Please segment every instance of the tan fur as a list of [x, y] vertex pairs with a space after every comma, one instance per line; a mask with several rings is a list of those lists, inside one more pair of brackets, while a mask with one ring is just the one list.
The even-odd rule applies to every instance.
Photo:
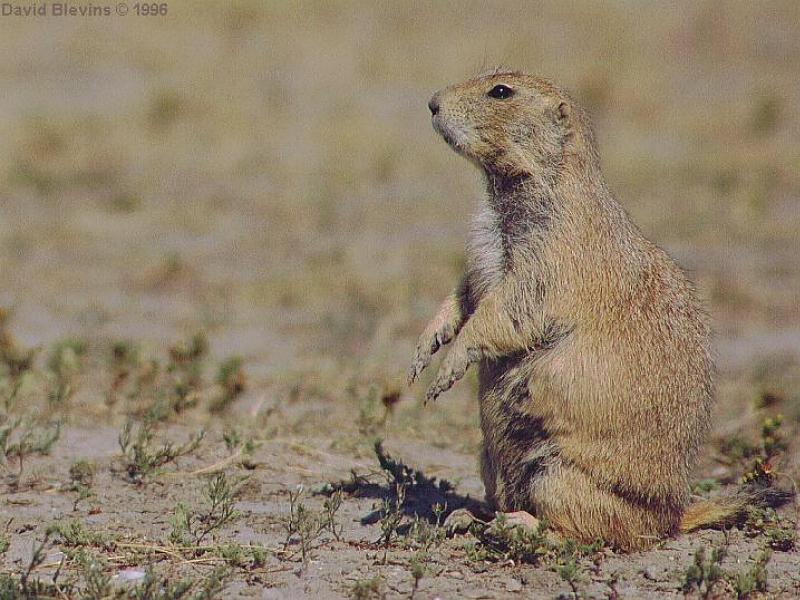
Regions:
[[[473, 363], [479, 363], [481, 424], [484, 437], [481, 466], [488, 502], [501, 511], [527, 510], [566, 535], [587, 542], [600, 538], [622, 549], [638, 549], [677, 531], [688, 500], [688, 477], [708, 428], [712, 397], [712, 360], [709, 353], [709, 326], [691, 285], [673, 261], [639, 232], [605, 186], [590, 125], [584, 113], [564, 91], [544, 80], [515, 72], [494, 72], [438, 92], [431, 101], [434, 128], [459, 152], [485, 172], [489, 193], [471, 229], [466, 275], [422, 337], [409, 375], [412, 382], [444, 343], [454, 341], [427, 395], [430, 400], [451, 387]], [[486, 94], [500, 83], [514, 90], [511, 98], [495, 99]]]

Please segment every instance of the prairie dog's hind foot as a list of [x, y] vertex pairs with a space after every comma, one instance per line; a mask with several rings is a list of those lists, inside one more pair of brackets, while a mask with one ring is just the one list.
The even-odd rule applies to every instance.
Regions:
[[519, 511], [504, 513], [498, 512], [493, 520], [487, 522], [477, 517], [468, 510], [463, 508], [452, 511], [445, 520], [443, 524], [448, 535], [450, 536], [467, 533], [472, 526], [482, 526], [489, 534], [495, 534], [502, 530], [520, 528], [532, 532], [539, 531], [542, 523], [538, 518], [525, 511]]

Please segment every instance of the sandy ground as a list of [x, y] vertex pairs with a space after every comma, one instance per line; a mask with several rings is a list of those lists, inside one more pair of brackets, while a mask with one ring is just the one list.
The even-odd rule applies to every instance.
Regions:
[[[787, 490], [798, 473], [797, 427], [800, 422], [800, 87], [800, 14], [795, 3], [664, 6], [638, 13], [630, 3], [459, 4], [327, 3], [170, 3], [166, 18], [0, 19], [0, 237], [0, 304], [7, 312], [0, 339], [0, 433], [6, 457], [0, 469], [0, 569], [17, 583], [44, 540], [42, 560], [29, 575], [47, 584], [62, 565], [51, 596], [104, 596], [142, 586], [147, 569], [158, 575], [164, 597], [179, 597], [174, 585], [185, 580], [207, 596], [485, 598], [534, 597], [658, 598], [680, 594], [698, 549], [725, 548], [717, 583], [688, 591], [694, 597], [744, 597], [757, 558], [772, 549], [753, 597], [800, 597], [800, 553], [787, 541], [798, 524], [794, 505], [755, 515], [726, 531], [705, 531], [662, 542], [651, 551], [627, 556], [597, 548], [573, 555], [554, 548], [534, 564], [491, 553], [475, 534], [446, 538], [437, 522], [456, 507], [481, 507], [475, 374], [431, 406], [421, 405], [424, 384], [407, 390], [403, 380], [415, 339], [461, 270], [468, 216], [481, 192], [480, 178], [431, 132], [425, 105], [432, 90], [500, 62], [552, 77], [569, 87], [593, 114], [608, 182], [646, 235], [665, 247], [694, 278], [713, 315], [719, 372], [714, 426], [695, 476], [698, 497], [731, 493], [758, 456], [770, 456], [775, 484]], [[141, 448], [152, 453], [207, 431], [197, 448], [142, 475], [124, 455], [118, 437], [128, 422], [136, 433], [149, 418], [154, 437]], [[390, 455], [425, 475], [408, 485], [398, 509], [396, 482], [378, 464], [373, 443], [379, 437]], [[226, 484], [235, 514], [216, 528], [208, 486]], [[341, 504], [326, 527], [324, 504], [342, 481]], [[189, 340], [203, 331], [209, 346], [193, 355]], [[764, 420], [783, 415], [777, 433], [763, 433]], [[42, 438], [59, 424], [59, 438], [47, 449]], [[217, 373], [229, 357], [241, 357], [239, 368]], [[765, 449], [765, 437], [779, 440], [774, 452]], [[189, 531], [175, 524], [188, 513]]]

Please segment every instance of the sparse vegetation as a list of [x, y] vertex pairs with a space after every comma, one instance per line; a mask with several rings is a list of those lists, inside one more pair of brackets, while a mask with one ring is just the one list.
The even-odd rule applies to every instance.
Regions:
[[[190, 2], [173, 0], [168, 17], [76, 20], [3, 18], [0, 111], [0, 598], [134, 598], [160, 600], [240, 596], [463, 597], [679, 596], [696, 547], [706, 546], [689, 598], [706, 594], [718, 544], [728, 549], [709, 597], [795, 597], [799, 563], [796, 501], [774, 509], [752, 506], [738, 523], [678, 537], [628, 557], [508, 528], [489, 530], [482, 522], [450, 538], [443, 523], [454, 510], [465, 508], [487, 523], [494, 517], [481, 501], [478, 387], [473, 371], [436, 405], [421, 406], [418, 390], [404, 387], [402, 364], [450, 283], [465, 269], [463, 240], [481, 185], [431, 131], [425, 104], [434, 90], [500, 63], [539, 73], [563, 83], [592, 114], [608, 182], [639, 226], [689, 272], [707, 306], [716, 335], [718, 402], [691, 494], [710, 501], [746, 488], [777, 493], [800, 481], [799, 251], [800, 211], [798, 80], [800, 24], [795, 3], [665, 3], [652, 11], [634, 11], [621, 2], [349, 2]], [[226, 480], [210, 500], [211, 486], [221, 473]]]

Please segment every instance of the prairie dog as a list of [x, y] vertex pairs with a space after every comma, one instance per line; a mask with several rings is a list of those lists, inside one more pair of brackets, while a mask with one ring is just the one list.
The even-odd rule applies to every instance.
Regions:
[[[567, 93], [549, 81], [517, 72], [497, 71], [440, 90], [429, 101], [433, 127], [455, 151], [470, 160], [485, 174], [488, 192], [471, 226], [466, 272], [420, 338], [408, 379], [413, 382], [439, 348], [453, 342], [426, 396], [431, 401], [450, 388], [474, 364], [478, 364], [480, 415], [482, 433], [481, 472], [489, 505], [502, 512], [524, 511], [546, 520], [554, 530], [584, 543], [600, 539], [622, 550], [640, 549], [678, 531], [689, 499], [689, 475], [709, 426], [713, 392], [709, 323], [690, 282], [665, 252], [643, 237], [607, 188], [588, 117]], [[704, 516], [692, 513], [693, 524]]]

